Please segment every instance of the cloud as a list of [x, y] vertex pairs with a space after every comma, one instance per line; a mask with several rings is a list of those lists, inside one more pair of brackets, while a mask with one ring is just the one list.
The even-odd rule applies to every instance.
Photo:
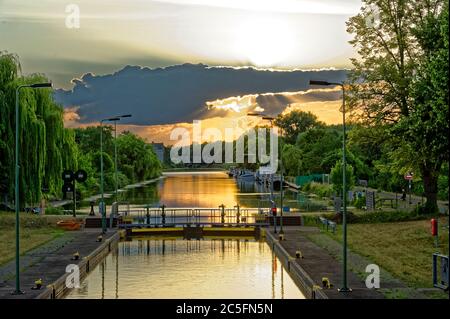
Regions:
[[353, 14], [357, 12], [361, 4], [361, 0], [341, 0], [337, 1], [329, 0], [244, 0], [246, 1], [240, 0], [154, 0], [158, 2], [169, 3], [173, 3], [181, 5], [190, 5], [216, 7], [237, 9], [255, 11], [284, 12], [291, 13], [303, 13], [326, 14]]
[[[338, 92], [327, 90], [310, 90], [309, 79], [324, 79], [335, 82], [345, 80], [346, 70], [276, 71], [249, 68], [209, 67], [203, 64], [185, 64], [161, 68], [152, 69], [138, 66], [127, 66], [114, 74], [98, 75], [88, 73], [73, 81], [73, 88], [69, 90], [60, 89], [55, 91], [55, 99], [65, 107], [76, 111], [79, 123], [84, 124], [99, 121], [104, 118], [123, 113], [132, 113], [134, 117], [127, 119], [127, 123], [138, 125], [157, 125], [170, 124], [214, 117], [227, 117], [231, 112], [246, 112], [247, 108], [237, 103], [232, 111], [224, 107], [211, 107], [214, 103], [219, 106], [220, 101], [232, 97], [244, 97], [236, 103], [247, 102], [246, 106], [260, 107], [272, 113], [283, 109], [288, 104], [299, 101], [336, 99]], [[253, 95], [253, 98], [245, 98], [246, 95]]]

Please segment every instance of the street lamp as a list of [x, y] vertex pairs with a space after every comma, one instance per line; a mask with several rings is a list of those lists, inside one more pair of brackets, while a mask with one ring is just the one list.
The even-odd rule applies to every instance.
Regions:
[[16, 119], [15, 128], [15, 213], [16, 221], [15, 225], [16, 235], [16, 288], [13, 294], [24, 294], [20, 289], [20, 255], [19, 224], [20, 221], [19, 216], [20, 199], [19, 192], [19, 174], [20, 170], [19, 161], [19, 93], [22, 88], [51, 88], [53, 84], [49, 83], [34, 83], [36, 84], [21, 85], [16, 88], [15, 105], [15, 121]]
[[[101, 120], [101, 182], [102, 204], [102, 210], [104, 203], [103, 196], [104, 192], [103, 187], [103, 134], [103, 125], [102, 127], [103, 122], [114, 122], [114, 138], [115, 158], [114, 162], [115, 168], [115, 200], [117, 203], [118, 197], [118, 175], [117, 152], [117, 121], [120, 121], [121, 118], [128, 118], [132, 116], [131, 114], [124, 114], [126, 115], [121, 115]], [[102, 231], [106, 233], [106, 214], [102, 214]]]
[[[280, 229], [279, 234], [284, 234], [283, 227], [283, 205], [284, 189], [283, 191], [284, 179], [283, 167], [282, 156], [282, 140], [283, 132], [281, 126], [280, 129], [280, 135], [281, 137], [280, 142], [280, 146], [281, 152], [279, 162], [280, 160], [280, 168], [281, 176], [280, 187], [280, 204], [281, 208], [280, 215]], [[270, 121], [272, 128], [273, 126], [273, 121], [276, 119], [273, 117], [271, 117], [261, 113], [247, 113], [248, 116], [258, 116], [262, 117], [263, 120], [267, 120]], [[271, 194], [273, 197], [273, 174], [271, 177]], [[276, 218], [275, 220], [275, 228], [276, 226]], [[274, 232], [276, 233], [276, 227]], [[274, 202], [273, 199], [272, 197], [272, 202]]]
[[100, 204], [102, 219], [102, 233], [106, 233], [106, 209], [104, 201], [104, 182], [103, 165], [104, 167], [103, 160], [103, 122], [114, 121], [120, 120], [121, 119], [117, 117], [113, 117], [111, 118], [107, 118], [100, 121], [100, 141], [101, 163], [101, 183], [100, 187], [101, 195], [101, 200]]
[[109, 121], [114, 121], [114, 135], [115, 159], [115, 200], [117, 203], [118, 199], [118, 173], [117, 154], [117, 121], [120, 121], [121, 118], [128, 118], [133, 116], [130, 114], [124, 114], [126, 115], [121, 115], [114, 118]]
[[346, 202], [347, 198], [346, 177], [346, 133], [345, 110], [345, 90], [344, 83], [331, 82], [323, 81], [311, 80], [310, 85], [330, 86], [331, 85], [340, 86], [342, 89], [342, 99], [343, 121], [343, 184], [343, 192], [342, 190], [343, 204], [342, 220], [343, 230], [343, 271], [342, 278], [343, 276], [342, 287], [338, 290], [341, 292], [350, 292], [351, 290], [347, 284], [347, 220], [346, 222], [347, 206]]

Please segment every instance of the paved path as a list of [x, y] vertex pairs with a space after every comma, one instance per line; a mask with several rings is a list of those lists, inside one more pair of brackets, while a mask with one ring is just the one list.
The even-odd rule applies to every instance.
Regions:
[[[364, 191], [362, 190], [375, 191], [376, 193], [376, 199], [384, 198], [387, 199], [387, 198], [394, 199], [393, 203], [395, 208], [395, 197], [399, 200], [397, 201], [398, 205], [398, 209], [402, 209], [411, 210], [415, 208], [419, 204], [426, 202], [426, 198], [421, 196], [411, 195], [411, 205], [409, 202], [409, 194], [407, 194], [406, 200], [402, 202], [401, 198], [402, 194], [398, 193], [383, 191], [379, 191], [375, 189], [370, 188], [366, 188], [359, 186], [355, 187], [355, 191]], [[441, 212], [448, 212], [448, 201], [438, 200], [438, 206]], [[384, 204], [385, 207], [391, 205], [388, 202]]]
[[[164, 176], [162, 176], [149, 180], [133, 184], [130, 184], [120, 189], [118, 189], [118, 192], [123, 192], [130, 189], [135, 188], [142, 187], [149, 184], [159, 181], [159, 180], [164, 178]], [[72, 200], [58, 200], [54, 201], [50, 201], [49, 206], [58, 207], [60, 207], [73, 202]], [[100, 199], [101, 198], [101, 194], [96, 194], [83, 199], [80, 201], [87, 202], [96, 201]], [[114, 196], [114, 192], [105, 192], [103, 196], [105, 197], [103, 198], [110, 198], [110, 197]]]
[[[36, 297], [44, 290], [32, 290], [35, 280], [42, 278], [44, 287], [53, 282], [63, 275], [68, 264], [76, 264], [79, 262], [71, 260], [73, 254], [78, 251], [81, 258], [88, 255], [102, 244], [96, 241], [97, 237], [100, 233], [100, 229], [84, 229], [84, 230], [73, 232], [67, 232], [62, 236], [28, 252], [21, 257], [21, 290], [26, 294], [20, 295], [10, 295], [15, 289], [15, 259], [0, 267], [0, 299], [31, 299]], [[109, 231], [102, 237], [106, 239], [113, 235], [116, 231]]]
[[[354, 291], [347, 293], [342, 293], [337, 290], [341, 286], [342, 278], [342, 272], [341, 263], [332, 257], [332, 255], [325, 250], [314, 243], [305, 236], [305, 232], [319, 232], [318, 228], [314, 227], [303, 227], [305, 226], [295, 227], [291, 226], [284, 229], [285, 235], [285, 240], [280, 243], [293, 258], [297, 250], [301, 249], [304, 259], [294, 259], [309, 275], [314, 282], [321, 286], [322, 278], [327, 277], [334, 286], [330, 289], [324, 289], [325, 294], [331, 299], [379, 299], [384, 298], [383, 294], [373, 289], [366, 289], [365, 282], [358, 277], [355, 273], [348, 271], [348, 286]], [[269, 230], [273, 233], [273, 229]]]

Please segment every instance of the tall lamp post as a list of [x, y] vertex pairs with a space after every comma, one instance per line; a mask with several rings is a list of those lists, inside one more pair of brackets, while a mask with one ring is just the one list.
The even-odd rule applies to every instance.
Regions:
[[118, 199], [118, 173], [117, 154], [117, 121], [119, 121], [121, 120], [119, 119], [132, 117], [132, 115], [131, 114], [127, 114], [123, 115], [117, 116], [109, 120], [114, 122], [114, 135], [115, 161], [115, 200], [117, 203]]
[[[280, 229], [279, 234], [284, 234], [283, 227], [283, 198], [284, 192], [283, 188], [284, 182], [283, 168], [282, 153], [282, 137], [280, 140], [280, 146], [281, 152], [279, 161], [280, 161], [281, 182], [280, 183], [280, 204], [281, 208], [280, 215]], [[248, 116], [258, 116], [262, 117], [263, 120], [267, 120], [270, 121], [272, 128], [273, 126], [273, 122], [275, 119], [275, 117], [266, 116], [265, 114], [259, 113], [247, 113]], [[273, 176], [271, 179], [272, 188], [273, 190]], [[282, 128], [280, 128], [281, 137], [283, 136], [282, 132]], [[275, 234], [276, 232], [276, 227], [275, 229]]]
[[49, 83], [34, 83], [36, 84], [21, 85], [16, 88], [15, 105], [15, 121], [16, 119], [15, 128], [15, 216], [16, 246], [16, 272], [15, 281], [16, 286], [15, 290], [12, 294], [24, 294], [20, 289], [20, 225], [19, 213], [20, 205], [19, 182], [20, 173], [19, 154], [19, 105], [20, 107], [19, 96], [20, 90], [23, 88], [30, 88], [34, 89], [39, 88], [51, 88], [53, 84]]
[[101, 196], [102, 218], [102, 230], [105, 234], [106, 230], [106, 212], [104, 212], [105, 208], [104, 203], [104, 184], [103, 163], [103, 122], [114, 122], [114, 148], [115, 158], [114, 162], [115, 170], [115, 200], [117, 203], [118, 197], [118, 175], [117, 152], [117, 121], [120, 121], [121, 118], [128, 118], [132, 116], [131, 114], [124, 114], [126, 115], [121, 115], [109, 118], [104, 119], [100, 121], [101, 125]]
[[347, 202], [346, 168], [346, 132], [345, 109], [345, 90], [344, 83], [333, 82], [323, 81], [311, 80], [309, 85], [331, 86], [329, 85], [340, 86], [342, 90], [342, 101], [343, 123], [343, 166], [343, 188], [342, 192], [343, 208], [342, 216], [343, 236], [343, 253], [342, 264], [343, 271], [342, 278], [342, 287], [338, 290], [341, 292], [349, 292], [352, 290], [348, 287], [347, 278], [347, 223], [346, 219], [347, 211]]
[[104, 201], [104, 171], [103, 166], [104, 168], [103, 157], [103, 123], [106, 122], [113, 121], [117, 121], [121, 119], [117, 117], [111, 117], [113, 118], [108, 118], [100, 120], [100, 141], [101, 163], [100, 162], [101, 169], [101, 183], [100, 188], [101, 196], [101, 200], [100, 204], [102, 220], [102, 233], [106, 233], [106, 209]]

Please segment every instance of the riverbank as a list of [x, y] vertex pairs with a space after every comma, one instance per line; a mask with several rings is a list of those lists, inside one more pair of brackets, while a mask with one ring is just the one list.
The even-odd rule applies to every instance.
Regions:
[[[159, 176], [159, 177], [149, 180], [127, 185], [122, 188], [118, 189], [118, 193], [123, 192], [130, 189], [142, 187], [149, 184], [154, 183], [166, 177], [163, 175]], [[57, 201], [53, 201], [49, 202], [49, 206], [57, 208], [57, 207], [61, 207], [65, 205], [70, 204], [74, 201], [70, 200], [55, 200]], [[101, 194], [97, 194], [85, 198], [80, 201], [83, 202], [87, 202], [96, 201], [100, 199], [102, 195]], [[105, 198], [109, 198], [113, 196], [114, 196], [114, 192], [104, 192], [103, 197]]]
[[[62, 293], [65, 287], [65, 279], [62, 281], [63, 276], [67, 275], [66, 268], [69, 264], [75, 264], [80, 266], [80, 275], [86, 274], [86, 264], [88, 261], [88, 268], [93, 269], [98, 262], [110, 251], [112, 244], [116, 243], [119, 239], [118, 231], [109, 231], [104, 235], [102, 241], [98, 243], [97, 238], [100, 233], [100, 229], [85, 229], [80, 231], [66, 232], [61, 236], [26, 253], [21, 258], [21, 275], [20, 279], [22, 295], [14, 295], [10, 294], [15, 290], [15, 259], [0, 267], [0, 299], [33, 299], [38, 297], [45, 298], [52, 298], [52, 288], [47, 288], [47, 286], [56, 282], [55, 289]], [[43, 283], [43, 287], [39, 290], [33, 290], [34, 282], [38, 279], [42, 279]], [[77, 261], [71, 259], [75, 252], [80, 253], [80, 259]]]
[[[381, 299], [385, 297], [379, 292], [373, 289], [368, 289], [363, 281], [354, 273], [349, 271], [347, 276], [348, 284], [352, 291], [344, 293], [337, 290], [341, 286], [342, 278], [342, 271], [341, 264], [335, 259], [324, 249], [315, 244], [306, 237], [305, 234], [319, 231], [317, 227], [293, 226], [284, 228], [285, 240], [278, 240], [278, 234], [274, 234], [273, 229], [268, 230], [266, 234], [266, 239], [269, 244], [291, 276], [307, 298], [312, 299]], [[322, 287], [322, 278], [327, 277], [332, 287], [328, 289]], [[303, 258], [296, 258], [296, 251], [300, 251]]]
[[[322, 277], [327, 277], [333, 285], [333, 289], [323, 289], [319, 290], [328, 298], [351, 299], [369, 298], [420, 299], [434, 298], [443, 299], [448, 298], [448, 294], [439, 289], [432, 287], [431, 278], [431, 257], [435, 249], [432, 240], [426, 232], [427, 221], [412, 222], [384, 224], [358, 225], [349, 225], [349, 233], [348, 237], [349, 247], [347, 260], [348, 270], [348, 286], [354, 290], [350, 293], [340, 293], [336, 290], [341, 286], [342, 276], [342, 245], [340, 241], [342, 235], [340, 227], [336, 233], [328, 232], [317, 227], [285, 227], [285, 240], [281, 241], [271, 228], [267, 235], [267, 240], [288, 271], [302, 290], [307, 297], [314, 298], [313, 285], [322, 286]], [[380, 269], [380, 289], [366, 289], [365, 282], [368, 275], [365, 268], [370, 264], [377, 264]], [[449, 245], [442, 240], [440, 250], [446, 251]], [[301, 251], [303, 258], [296, 258], [296, 251]], [[316, 294], [315, 298], [324, 297]]]
[[[426, 220], [391, 223], [363, 224], [348, 224], [348, 245], [350, 250], [348, 260], [349, 268], [359, 274], [364, 275], [366, 265], [373, 262], [381, 267], [381, 284], [383, 293], [388, 297], [395, 298], [415, 298], [419, 295], [425, 298], [448, 298], [448, 294], [432, 286], [432, 275], [431, 271], [432, 253], [438, 252], [448, 255], [448, 236], [445, 232], [446, 218], [440, 218], [440, 230], [439, 247], [435, 247], [434, 239], [430, 233], [430, 221]], [[335, 234], [324, 231], [306, 234], [306, 237], [335, 257], [340, 259], [341, 252], [342, 230], [339, 224]]]

